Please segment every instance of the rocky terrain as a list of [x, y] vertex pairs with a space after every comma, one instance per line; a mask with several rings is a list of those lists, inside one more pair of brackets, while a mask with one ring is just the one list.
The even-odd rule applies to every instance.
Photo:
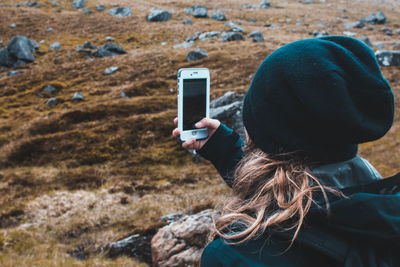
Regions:
[[[183, 150], [171, 135], [173, 119], [176, 115], [176, 72], [181, 67], [208, 67], [211, 72], [211, 85], [212, 115], [241, 132], [240, 115], [241, 99], [248, 87], [257, 68], [265, 57], [280, 46], [295, 40], [330, 35], [345, 35], [360, 39], [375, 51], [384, 75], [392, 86], [396, 99], [400, 104], [400, 3], [395, 0], [278, 0], [272, 1], [246, 0], [165, 1], [44, 0], [30, 1], [0, 0], [0, 266], [167, 266], [174, 264], [181, 266], [195, 265], [211, 233], [211, 218], [230, 190], [208, 162]], [[360, 145], [360, 154], [372, 162], [385, 177], [400, 171], [400, 105], [396, 104], [395, 125], [383, 139]]]

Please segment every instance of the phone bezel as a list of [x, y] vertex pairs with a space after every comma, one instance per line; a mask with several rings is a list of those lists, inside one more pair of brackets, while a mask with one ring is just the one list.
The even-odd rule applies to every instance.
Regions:
[[208, 137], [208, 129], [204, 128], [194, 129], [183, 131], [183, 89], [184, 91], [183, 84], [183, 79], [206, 79], [206, 117], [209, 118], [210, 93], [210, 71], [206, 68], [183, 68], [178, 71], [178, 127], [180, 131], [180, 138], [183, 142], [193, 138], [197, 140], [204, 139]]

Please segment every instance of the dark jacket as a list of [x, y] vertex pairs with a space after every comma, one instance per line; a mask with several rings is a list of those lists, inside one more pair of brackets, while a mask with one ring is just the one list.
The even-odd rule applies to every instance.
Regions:
[[[249, 241], [240, 245], [229, 245], [219, 238], [210, 243], [205, 249], [202, 256], [201, 266], [207, 267], [220, 266], [368, 266], [400, 266], [400, 175], [389, 178], [383, 179], [369, 163], [360, 157], [356, 157], [350, 161], [317, 167], [313, 172], [323, 184], [333, 186], [343, 191], [348, 198], [341, 198], [330, 196], [330, 212], [329, 217], [322, 208], [312, 207], [307, 215], [305, 224], [302, 228], [298, 237], [293, 245], [287, 252], [283, 253], [288, 248], [292, 233], [284, 232], [266, 233], [257, 239]], [[201, 155], [212, 162], [229, 186], [233, 184], [233, 171], [244, 154], [242, 150], [243, 142], [238, 135], [222, 124], [202, 149], [198, 151]]]

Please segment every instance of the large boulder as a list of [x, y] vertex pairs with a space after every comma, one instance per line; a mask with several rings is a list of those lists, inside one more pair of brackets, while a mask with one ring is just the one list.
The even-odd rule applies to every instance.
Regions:
[[106, 45], [100, 47], [98, 50], [93, 53], [93, 56], [98, 57], [103, 57], [114, 56], [128, 53], [124, 50], [124, 49], [115, 44], [111, 43], [107, 44], [104, 44]]
[[376, 51], [375, 55], [380, 65], [385, 66], [400, 66], [400, 50], [395, 51], [385, 50], [379, 50], [377, 51]]
[[147, 17], [146, 16], [147, 21], [154, 22], [161, 22], [168, 21], [172, 16], [172, 15], [169, 11], [165, 10], [159, 10], [156, 8], [152, 8], [150, 11], [150, 12]]
[[374, 12], [370, 15], [366, 17], [361, 21], [364, 22], [375, 25], [376, 24], [385, 24], [387, 20], [385, 14], [381, 11], [377, 12]]
[[210, 210], [206, 210], [193, 215], [185, 215], [179, 219], [159, 229], [152, 239], [151, 244], [152, 258], [153, 266], [165, 267], [174, 266], [178, 267], [182, 266], [196, 266], [199, 264], [202, 252], [209, 240], [209, 237], [213, 229], [213, 223], [212, 218], [216, 214]]
[[26, 37], [21, 35], [17, 35], [12, 39], [4, 49], [0, 50], [0, 66], [5, 66], [22, 65], [34, 61], [35, 59], [33, 52], [37, 50], [39, 47], [36, 41], [31, 40]]
[[201, 49], [196, 49], [189, 52], [186, 57], [186, 61], [189, 62], [199, 60], [203, 58], [208, 57], [208, 53], [205, 50]]
[[242, 118], [242, 112], [243, 96], [237, 94], [233, 92], [227, 92], [222, 96], [211, 101], [210, 106], [210, 117], [216, 119], [217, 119], [232, 129], [241, 136], [242, 139], [245, 140], [245, 136], [243, 123]]
[[132, 12], [131, 8], [119, 7], [117, 7], [110, 10], [109, 9], [109, 14], [116, 17], [125, 17], [132, 16]]

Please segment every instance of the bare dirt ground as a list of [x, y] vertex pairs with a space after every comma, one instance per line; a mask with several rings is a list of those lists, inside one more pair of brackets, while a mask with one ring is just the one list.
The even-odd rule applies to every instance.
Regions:
[[[399, 1], [345, 1], [329, 0], [307, 4], [294, 0], [272, 1], [270, 9], [244, 9], [243, 5], [259, 5], [259, 0], [195, 1], [168, 1], [88, 0], [85, 6], [95, 13], [86, 15], [72, 7], [72, 0], [58, 1], [58, 7], [52, 6], [49, 1], [39, 0], [40, 8], [27, 7], [23, 1], [17, 8], [18, 1], [0, 0], [0, 38], [5, 46], [16, 34], [24, 35], [41, 43], [34, 62], [20, 68], [23, 73], [12, 77], [5, 77], [10, 69], [0, 69], [0, 183], [0, 266], [147, 266], [138, 260], [124, 257], [110, 259], [104, 256], [104, 245], [127, 235], [159, 226], [158, 217], [173, 212], [193, 212], [220, 205], [229, 190], [210, 164], [203, 160], [194, 164], [191, 156], [179, 146], [171, 136], [172, 120], [176, 115], [176, 72], [181, 67], [208, 67], [211, 71], [212, 99], [228, 91], [244, 93], [250, 84], [252, 76], [265, 57], [279, 47], [289, 42], [304, 38], [311, 38], [310, 32], [326, 30], [332, 35], [343, 35], [345, 23], [356, 21], [379, 10], [384, 12], [388, 21], [386, 25], [368, 25], [371, 29], [350, 29], [359, 37], [368, 36], [373, 44], [383, 43], [386, 49], [392, 50], [392, 44], [400, 42], [400, 34], [386, 35], [380, 29], [386, 26], [394, 31], [400, 28]], [[221, 38], [195, 42], [192, 48], [172, 48], [197, 32], [228, 30], [226, 23], [206, 18], [198, 19], [186, 14], [184, 9], [195, 4], [205, 4], [212, 15], [213, 8], [222, 8], [228, 20], [237, 23], [249, 33], [258, 29], [264, 34], [265, 42], [253, 43], [251, 37], [241, 41], [222, 43]], [[400, 105], [396, 104], [396, 121], [390, 132], [381, 140], [360, 145], [360, 154], [372, 162], [385, 177], [400, 172]], [[106, 36], [112, 36], [117, 44], [129, 52], [124, 55], [102, 58], [85, 59], [83, 54], [75, 52], [76, 46], [89, 41], [98, 47], [106, 43]], [[400, 71], [398, 67], [383, 67], [383, 74], [391, 84], [398, 104], [400, 102]], [[172, 19], [164, 23], [147, 22], [145, 18], [152, 6], [173, 11]], [[51, 109], [46, 103], [50, 95], [38, 96], [46, 85], [54, 85], [58, 90], [55, 96], [61, 103]], [[124, 18], [113, 17], [107, 13], [113, 3], [132, 8], [132, 16]], [[185, 61], [186, 54], [195, 47], [208, 51], [209, 57], [190, 63]], [[117, 65], [121, 70], [107, 76], [103, 74], [105, 68]], [[81, 92], [86, 99], [81, 102], [70, 101], [75, 92]], [[49, 45], [58, 41], [63, 46], [59, 51], [49, 51]], [[107, 8], [99, 13], [94, 6], [102, 4]], [[182, 24], [185, 19], [193, 19], [193, 24]], [[120, 98], [122, 91], [129, 97]], [[269, 24], [275, 24], [279, 28], [270, 28]], [[17, 28], [9, 27], [14, 22]]]

